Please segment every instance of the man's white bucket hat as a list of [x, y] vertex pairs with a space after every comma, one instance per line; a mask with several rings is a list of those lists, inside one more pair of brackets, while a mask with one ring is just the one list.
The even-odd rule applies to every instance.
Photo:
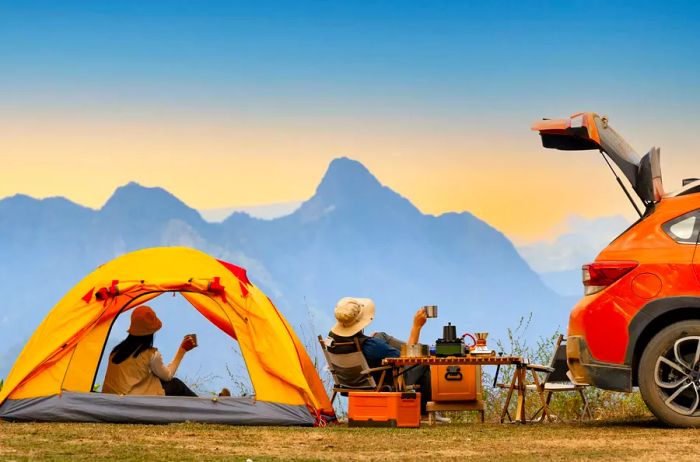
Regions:
[[337, 302], [335, 309], [335, 315], [337, 322], [330, 330], [335, 334], [344, 337], [349, 337], [354, 335], [359, 332], [371, 323], [374, 317], [375, 311], [375, 304], [371, 299], [365, 298], [344, 297]]

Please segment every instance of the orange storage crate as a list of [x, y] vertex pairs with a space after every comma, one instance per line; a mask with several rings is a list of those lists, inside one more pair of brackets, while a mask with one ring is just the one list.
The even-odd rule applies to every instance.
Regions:
[[350, 392], [348, 400], [348, 423], [350, 427], [420, 427], [420, 393], [412, 392], [405, 393], [397, 392]]
[[437, 402], [442, 402], [449, 401], [453, 402], [470, 401], [476, 401], [479, 397], [481, 386], [481, 366], [449, 365], [439, 365], [437, 366], [431, 366], [431, 373], [432, 401]]

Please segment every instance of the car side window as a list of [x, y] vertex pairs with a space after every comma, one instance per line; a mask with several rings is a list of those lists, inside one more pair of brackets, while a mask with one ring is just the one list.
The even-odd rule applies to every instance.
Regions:
[[696, 210], [691, 212], [687, 213], [668, 222], [663, 225], [664, 231], [673, 239], [678, 243], [687, 244], [696, 244], [698, 241], [698, 236], [700, 232], [700, 210]]

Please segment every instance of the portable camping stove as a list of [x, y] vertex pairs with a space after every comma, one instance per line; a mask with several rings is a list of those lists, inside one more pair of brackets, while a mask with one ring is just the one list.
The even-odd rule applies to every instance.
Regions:
[[435, 347], [435, 356], [464, 356], [467, 352], [463, 339], [456, 336], [456, 326], [451, 325], [448, 321], [448, 325], [443, 327], [443, 338], [437, 339]]

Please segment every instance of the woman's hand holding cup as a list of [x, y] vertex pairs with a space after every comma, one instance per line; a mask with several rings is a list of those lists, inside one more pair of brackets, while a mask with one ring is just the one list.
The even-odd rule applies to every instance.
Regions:
[[184, 337], [182, 342], [180, 346], [180, 348], [187, 352], [191, 350], [197, 346], [196, 334], [189, 334]]

